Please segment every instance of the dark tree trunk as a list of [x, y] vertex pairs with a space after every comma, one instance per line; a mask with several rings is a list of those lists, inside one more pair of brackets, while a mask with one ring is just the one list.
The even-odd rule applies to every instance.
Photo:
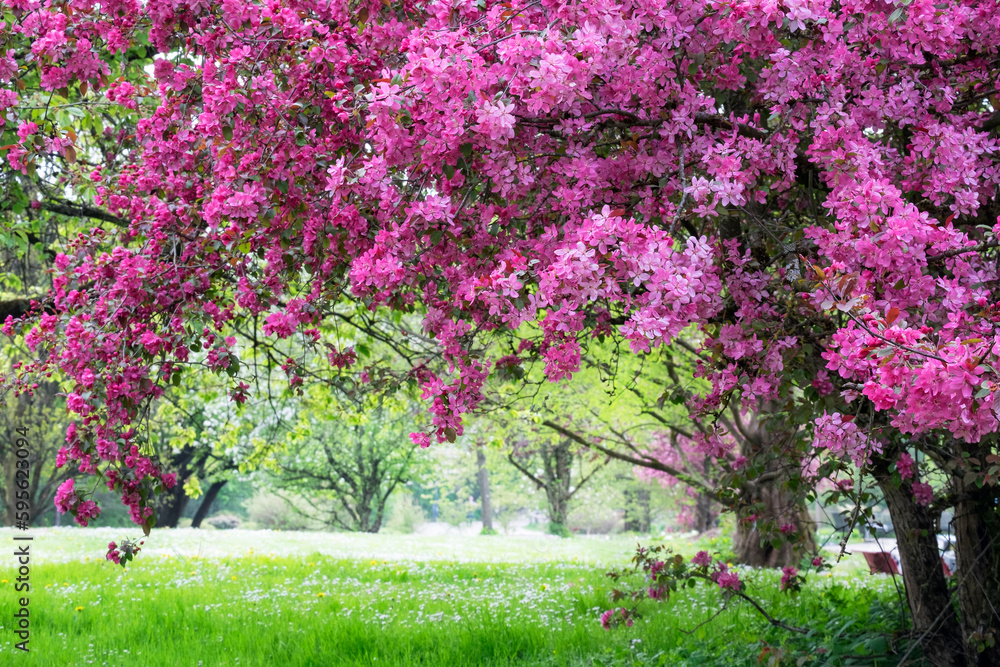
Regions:
[[481, 517], [484, 531], [493, 531], [492, 511], [490, 494], [489, 471], [486, 465], [486, 457], [481, 448], [477, 448], [478, 481], [480, 494], [481, 508]]
[[568, 510], [568, 506], [564, 498], [558, 495], [550, 498], [548, 512], [550, 523], [565, 527], [567, 519]]
[[948, 591], [936, 539], [939, 515], [915, 503], [911, 490], [893, 484], [888, 456], [874, 458], [872, 472], [886, 500], [896, 535], [903, 580], [912, 622], [914, 636], [919, 639], [926, 659], [936, 667], [965, 667], [970, 664], [966, 660], [959, 622]]
[[207, 491], [192, 520], [191, 528], [200, 528], [201, 524], [208, 514], [221, 489], [227, 484], [228, 480], [220, 480], [212, 483]]
[[385, 517], [385, 507], [387, 496], [378, 496], [376, 503], [376, 509], [374, 515], [366, 532], [373, 533], [378, 533]]
[[707, 531], [714, 527], [715, 513], [713, 510], [711, 498], [706, 494], [702, 493], [698, 493], [696, 497], [695, 506], [695, 515], [694, 513], [695, 523], [694, 528], [699, 534]]
[[[803, 554], [816, 552], [815, 526], [801, 495], [788, 490], [787, 483], [798, 475], [797, 466], [801, 464], [794, 447], [797, 430], [755, 418], [747, 425], [736, 416], [745, 439], [742, 454], [763, 464], [763, 469], [759, 475], [742, 483], [740, 499], [748, 514], [755, 515], [753, 520], [742, 513], [732, 545], [739, 563], [753, 566], [774, 568], [797, 565]], [[779, 547], [773, 546], [772, 539], [780, 535], [777, 531], [784, 525], [794, 525], [794, 540], [781, 539]], [[771, 402], [759, 406], [758, 414], [766, 415], [778, 409]], [[759, 525], [774, 525], [774, 533], [764, 536], [758, 529]]]
[[[958, 590], [959, 613], [968, 664], [978, 667], [1000, 667], [1000, 516], [997, 502], [999, 489], [988, 484], [980, 488], [973, 483], [966, 485], [962, 476], [955, 475], [956, 495], [960, 500], [955, 506], [954, 527]], [[982, 462], [990, 453], [989, 449], [972, 452]]]
[[[733, 546], [738, 562], [749, 566], [776, 568], [797, 565], [803, 553], [810, 553], [816, 550], [813, 521], [803, 501], [782, 487], [787, 478], [782, 472], [780, 460], [775, 458], [770, 461], [763, 475], [768, 481], [761, 483], [750, 481], [744, 486], [744, 497], [747, 502], [759, 506], [754, 512], [756, 521], [738, 521]], [[794, 525], [797, 535], [802, 539], [796, 543], [785, 541], [776, 549], [769, 541], [761, 542], [764, 537], [757, 529], [758, 522], [772, 522], [778, 527], [789, 524]]]
[[156, 514], [156, 526], [161, 527], [176, 528], [189, 499], [181, 484], [177, 484], [159, 498]]
[[549, 506], [550, 532], [562, 535], [566, 534], [568, 530], [566, 526], [568, 511], [568, 503], [571, 496], [570, 490], [572, 458], [569, 441], [564, 441], [551, 450], [551, 456], [543, 456], [543, 463], [546, 474], [546, 484], [545, 489]]
[[650, 506], [651, 493], [649, 487], [643, 484], [631, 484], [625, 489], [626, 507], [626, 513], [624, 529], [632, 532], [645, 533], [649, 532], [651, 511]]
[[370, 508], [366, 505], [359, 503], [355, 508], [356, 519], [354, 524], [356, 532], [372, 532], [370, 520], [371, 512]]

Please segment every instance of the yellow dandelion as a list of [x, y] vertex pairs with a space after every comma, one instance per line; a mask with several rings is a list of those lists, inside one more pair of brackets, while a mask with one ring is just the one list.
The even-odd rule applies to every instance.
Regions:
[[77, 606], [75, 609], [76, 612], [79, 612], [83, 610], [85, 608], [82, 606]]
[[1, 581], [0, 579], [0, 584], [4, 584], [8, 583], [8, 580], [6, 579], [2, 579]]
[[194, 571], [190, 571], [189, 573], [190, 575], [194, 575], [197, 573]]
[[230, 578], [234, 581], [238, 580], [237, 579], [237, 576], [234, 575]]
[[309, 562], [307, 565], [311, 567], [312, 566], [314, 566], [314, 563], [313, 562]]
[[325, 593], [321, 592], [317, 594], [317, 597], [321, 598], [325, 597]]
[[373, 561], [370, 561], [370, 565], [374, 566], [378, 564], [379, 563], [375, 560], [371, 560]]

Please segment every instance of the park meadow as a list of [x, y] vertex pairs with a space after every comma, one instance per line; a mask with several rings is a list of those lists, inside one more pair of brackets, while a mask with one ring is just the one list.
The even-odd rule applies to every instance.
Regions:
[[[771, 627], [755, 610], [734, 600], [724, 611], [716, 586], [683, 590], [666, 604], [650, 605], [631, 628], [603, 630], [598, 617], [608, 606], [608, 569], [620, 566], [635, 546], [636, 537], [461, 536], [359, 535], [306, 532], [161, 530], [125, 570], [93, 555], [120, 530], [53, 528], [34, 530], [30, 653], [17, 655], [6, 642], [0, 651], [4, 665], [72, 666], [99, 665], [187, 666], [490, 665], [610, 666], [615, 665], [758, 665], [774, 657], [804, 664], [886, 665], [887, 637], [900, 628], [895, 585], [887, 575], [870, 575], [858, 554], [813, 580], [795, 598], [774, 593], [777, 572], [743, 570], [747, 585], [763, 594], [771, 613], [812, 629], [807, 644]], [[663, 540], [685, 556], [713, 545], [686, 537]], [[0, 569], [0, 580], [13, 578], [8, 570]], [[0, 539], [8, 539], [12, 531], [0, 529]]]

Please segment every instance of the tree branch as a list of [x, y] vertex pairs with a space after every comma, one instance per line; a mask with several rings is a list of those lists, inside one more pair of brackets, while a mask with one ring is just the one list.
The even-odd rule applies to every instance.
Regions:
[[120, 227], [128, 227], [128, 222], [101, 209], [87, 205], [66, 202], [62, 203], [46, 201], [41, 203], [41, 208], [47, 211], [71, 217], [84, 218], [90, 218], [110, 223]]
[[626, 455], [593, 442], [589, 442], [581, 436], [550, 420], [542, 421], [543, 425], [589, 448], [597, 450], [612, 458], [643, 467], [663, 472], [676, 478], [701, 492], [716, 501], [721, 502], [715, 491], [709, 488], [702, 482], [681, 471], [669, 466], [650, 456], [642, 455], [642, 459]]

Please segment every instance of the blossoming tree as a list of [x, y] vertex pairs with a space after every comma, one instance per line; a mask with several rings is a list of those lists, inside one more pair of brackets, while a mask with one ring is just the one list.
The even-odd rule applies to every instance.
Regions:
[[[77, 417], [62, 458], [83, 473], [101, 474], [147, 531], [153, 524], [152, 495], [174, 483], [143, 450], [141, 422], [167, 382], [190, 369], [193, 349], [205, 352], [204, 367], [231, 375], [233, 400], [243, 401], [251, 387], [232, 328], [255, 319], [270, 338], [299, 337], [316, 350], [308, 370], [299, 362], [288, 375], [328, 380], [350, 367], [352, 355], [325, 343], [323, 325], [344, 300], [420, 314], [447, 368], [413, 367], [433, 417], [433, 428], [412, 436], [419, 445], [458, 437], [488, 375], [537, 357], [553, 382], [569, 377], [580, 367], [580, 341], [592, 335], [616, 336], [638, 354], [671, 342], [688, 326], [703, 330], [702, 369], [713, 389], [688, 401], [692, 413], [709, 420], [737, 396], [743, 405], [766, 405], [799, 448], [818, 447], [873, 476], [893, 512], [914, 628], [934, 664], [998, 664], [1000, 569], [998, 497], [996, 281], [1000, 11], [993, 0], [686, 0], [504, 1], [168, 0], [3, 0], [0, 90], [5, 160], [26, 182], [65, 168], [68, 187], [96, 187], [96, 197], [68, 209], [104, 224], [63, 250], [49, 299], [5, 322], [5, 333], [23, 332], [39, 359], [18, 369], [20, 382], [57, 367], [76, 386], [66, 401]], [[79, 146], [79, 130], [55, 117], [72, 106], [98, 118], [105, 106], [134, 112], [134, 131], [122, 130], [115, 157]], [[951, 607], [934, 542], [938, 510], [954, 504], [960, 576], [958, 614]], [[501, 358], [484, 355], [481, 346], [533, 321], [542, 333]], [[84, 523], [99, 511], [83, 493], [67, 485], [56, 502]], [[942, 474], [940, 489], [926, 487], [931, 467]]]

